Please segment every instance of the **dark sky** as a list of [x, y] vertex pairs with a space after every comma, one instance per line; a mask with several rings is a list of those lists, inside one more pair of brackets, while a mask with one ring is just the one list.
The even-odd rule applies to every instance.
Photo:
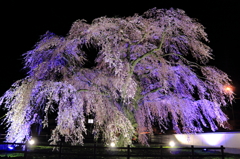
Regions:
[[233, 81], [234, 87], [235, 85], [236, 96], [240, 97], [239, 92], [240, 94], [240, 73], [239, 75], [240, 62], [238, 58], [239, 54], [240, 22], [240, 1], [236, 0], [225, 0], [202, 2], [204, 1], [190, 1], [186, 2], [181, 0], [180, 1], [162, 0], [152, 2], [150, 1], [138, 1], [134, 3], [130, 0], [124, 3], [123, 1], [110, 1], [110, 3], [102, 2], [96, 3], [92, 1], [83, 2], [79, 0], [80, 3], [65, 1], [65, 3], [59, 3], [62, 1], [56, 1], [56, 3], [46, 3], [34, 1], [31, 3], [10, 0], [1, 5], [1, 52], [0, 56], [1, 61], [0, 96], [10, 87], [12, 83], [19, 79], [24, 77], [25, 73], [22, 69], [22, 59], [21, 55], [27, 51], [32, 49], [34, 45], [47, 30], [63, 36], [67, 34], [73, 22], [78, 19], [86, 19], [90, 24], [92, 20], [101, 16], [106, 16], [110, 17], [115, 16], [131, 16], [135, 13], [141, 14], [149, 9], [154, 7], [161, 8], [179, 8], [185, 10], [186, 14], [192, 18], [197, 18], [205, 27], [210, 41], [209, 45], [213, 50], [214, 57], [216, 59], [209, 64], [216, 66], [228, 74]]

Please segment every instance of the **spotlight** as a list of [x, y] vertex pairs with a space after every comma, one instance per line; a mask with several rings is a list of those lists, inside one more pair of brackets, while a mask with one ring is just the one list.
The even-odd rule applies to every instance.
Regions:
[[13, 145], [9, 145], [8, 148], [9, 150], [13, 150], [14, 148], [14, 146]]
[[31, 141], [30, 139], [28, 143], [31, 145], [35, 144], [35, 140], [33, 139], [31, 139]]
[[203, 148], [202, 151], [208, 151], [208, 149], [207, 148]]
[[113, 142], [111, 142], [110, 146], [113, 147], [115, 147], [115, 143]]
[[175, 146], [175, 142], [171, 141], [169, 143], [170, 147], [174, 147]]

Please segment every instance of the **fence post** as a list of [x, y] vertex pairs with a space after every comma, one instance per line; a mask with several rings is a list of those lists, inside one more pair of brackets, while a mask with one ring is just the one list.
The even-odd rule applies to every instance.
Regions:
[[94, 147], [93, 151], [94, 155], [94, 159], [96, 158], [96, 143], [94, 143]]
[[60, 142], [59, 155], [59, 159], [61, 159], [62, 147], [62, 142]]
[[191, 151], [192, 159], [194, 159], [194, 147], [195, 146], [191, 145]]
[[224, 148], [222, 144], [221, 146], [221, 151], [222, 159], [224, 159]]
[[162, 145], [160, 145], [160, 159], [162, 159]]
[[25, 144], [24, 155], [24, 159], [27, 159], [27, 141]]
[[128, 145], [127, 148], [128, 148], [127, 151], [127, 159], [130, 159], [130, 145]]

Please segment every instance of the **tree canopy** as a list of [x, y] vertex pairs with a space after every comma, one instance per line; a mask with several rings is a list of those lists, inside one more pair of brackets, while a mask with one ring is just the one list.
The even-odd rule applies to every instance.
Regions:
[[188, 133], [203, 132], [203, 127], [210, 127], [212, 131], [216, 130], [218, 125], [223, 127], [229, 118], [221, 111], [221, 106], [225, 106], [233, 100], [233, 93], [224, 91], [224, 86], [229, 85], [231, 81], [228, 75], [215, 67], [206, 65], [212, 58], [211, 48], [207, 45], [208, 39], [203, 26], [198, 21], [187, 16], [182, 9], [159, 9], [153, 8], [140, 15], [136, 14], [132, 16], [119, 18], [102, 17], [94, 19], [90, 25], [84, 20], [78, 20], [74, 22], [68, 34], [64, 37], [47, 32], [35, 46], [33, 50], [28, 51], [23, 55], [24, 61], [24, 69], [28, 71], [26, 78], [16, 81], [6, 93], [0, 99], [0, 103], [8, 110], [4, 121], [8, 127], [6, 141], [11, 142], [24, 142], [29, 140], [31, 125], [38, 124], [47, 127], [49, 116], [52, 112], [56, 113], [56, 126], [51, 135], [50, 142], [55, 145], [63, 136], [65, 141], [74, 144], [83, 144], [83, 139], [86, 132], [86, 118], [90, 115], [94, 117], [94, 127], [92, 132], [96, 138], [101, 134], [106, 144], [113, 142], [124, 145], [132, 144], [132, 136], [137, 135], [139, 143], [148, 144], [146, 135], [143, 131], [153, 132], [152, 125], [157, 125], [163, 133], [171, 124], [177, 133]]

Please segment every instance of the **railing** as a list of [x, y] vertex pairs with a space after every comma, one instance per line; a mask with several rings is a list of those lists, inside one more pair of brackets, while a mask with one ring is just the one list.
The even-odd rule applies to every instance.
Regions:
[[[158, 148], [151, 148], [141, 147], [141, 148], [126, 146], [128, 147], [110, 147], [98, 146], [96, 143], [91, 146], [72, 146], [60, 144], [58, 145], [38, 145], [32, 146], [27, 144], [5, 143], [0, 143], [0, 145], [5, 145], [5, 147], [8, 145], [17, 145], [22, 147], [10, 152], [6, 149], [4, 150], [0, 150], [0, 154], [8, 153], [22, 153], [21, 159], [38, 158], [39, 156], [39, 159], [48, 156], [47, 158], [56, 159], [61, 159], [82, 158], [97, 159], [101, 157], [108, 158], [112, 158], [116, 159], [118, 157], [129, 159], [135, 159], [139, 157], [146, 157], [150, 158], [151, 157], [155, 159], [157, 158], [161, 159], [170, 158], [187, 158], [196, 159], [204, 157], [218, 157], [224, 159], [224, 146], [218, 147], [211, 147], [206, 149], [220, 150], [220, 152], [216, 153], [203, 154], [199, 154], [199, 152], [202, 152], [203, 148], [198, 148], [193, 146], [189, 147], [181, 148], [164, 148], [161, 146]], [[38, 147], [43, 147], [43, 149]]]

